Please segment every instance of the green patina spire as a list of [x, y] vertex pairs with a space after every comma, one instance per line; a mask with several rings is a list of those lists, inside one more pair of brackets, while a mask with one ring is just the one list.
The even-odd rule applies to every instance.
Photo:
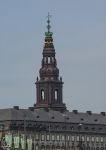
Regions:
[[45, 36], [48, 37], [52, 37], [53, 33], [51, 32], [50, 31], [51, 26], [50, 25], [50, 19], [51, 15], [48, 13], [47, 19], [48, 17], [47, 22], [47, 28], [48, 32], [45, 32]]

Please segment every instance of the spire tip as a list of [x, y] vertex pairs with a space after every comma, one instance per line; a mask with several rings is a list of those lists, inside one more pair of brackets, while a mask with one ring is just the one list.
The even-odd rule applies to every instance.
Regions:
[[53, 33], [51, 32], [50, 31], [51, 28], [50, 21], [51, 16], [49, 12], [48, 11], [47, 22], [47, 32], [45, 32], [45, 36], [47, 37], [51, 37]]

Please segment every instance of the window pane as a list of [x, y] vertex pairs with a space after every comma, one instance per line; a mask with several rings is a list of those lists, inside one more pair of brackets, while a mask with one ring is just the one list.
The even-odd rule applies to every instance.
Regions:
[[101, 142], [103, 142], [103, 137], [101, 137]]
[[44, 100], [44, 90], [41, 90], [41, 100]]
[[79, 141], [79, 136], [77, 136], [77, 141]]
[[65, 138], [64, 135], [63, 134], [61, 138], [64, 142]]
[[54, 63], [54, 57], [52, 57], [52, 63]]
[[46, 63], [46, 57], [44, 57], [44, 63]]
[[85, 139], [83, 135], [81, 138], [82, 141], [85, 141], [83, 140]]
[[48, 57], [48, 63], [50, 63], [50, 57]]
[[70, 140], [70, 136], [68, 134], [67, 138], [68, 142]]
[[72, 141], [76, 140], [75, 139], [74, 136], [71, 137]]
[[36, 150], [40, 150], [38, 148], [38, 144], [36, 147]]
[[39, 138], [38, 134], [36, 134], [35, 137], [36, 140], [40, 139]]
[[96, 137], [96, 142], [99, 142], [99, 137]]
[[89, 137], [87, 137], [87, 141], [89, 141]]
[[45, 136], [43, 135], [41, 135], [41, 140], [44, 141], [45, 140]]
[[47, 135], [46, 137], [49, 142], [50, 139], [50, 135]]
[[57, 100], [58, 96], [58, 90], [56, 88], [55, 93], [55, 100]]
[[55, 140], [55, 136], [53, 134], [52, 136], [52, 140]]
[[94, 142], [94, 137], [92, 137], [92, 142]]
[[57, 137], [58, 142], [60, 139], [58, 134]]

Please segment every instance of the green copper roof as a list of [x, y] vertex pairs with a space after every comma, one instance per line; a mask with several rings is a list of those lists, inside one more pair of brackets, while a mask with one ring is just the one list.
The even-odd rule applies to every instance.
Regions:
[[51, 32], [45, 32], [45, 36], [48, 37], [52, 37], [53, 33]]

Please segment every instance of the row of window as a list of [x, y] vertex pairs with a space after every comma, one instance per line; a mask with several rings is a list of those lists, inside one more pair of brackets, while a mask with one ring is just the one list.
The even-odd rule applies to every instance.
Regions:
[[[43, 88], [41, 91], [41, 100], [43, 100], [44, 102], [45, 98], [45, 93]], [[55, 89], [54, 95], [55, 97], [56, 102], [58, 98], [58, 89]]]
[[102, 142], [100, 143], [106, 142], [106, 137], [96, 136], [91, 136], [77, 135], [78, 136], [70, 135], [63, 135], [59, 134], [61, 135], [57, 134], [58, 135], [53, 134], [49, 135], [51, 134], [40, 134], [42, 135], [36, 134], [35, 138], [36, 136], [36, 140], [40, 140], [44, 141], [48, 140], [47, 141], [51, 140], [54, 141], [66, 141], [64, 140], [69, 141], [73, 141], [71, 142], [78, 141], [84, 141], [91, 142], [89, 141], [94, 142]]
[[[40, 150], [38, 149], [43, 150], [65, 150], [66, 148], [64, 147], [59, 147], [61, 146], [55, 147], [56, 146], [52, 147], [48, 146], [49, 147], [41, 146], [36, 145], [35, 148], [35, 150]], [[92, 148], [88, 147], [84, 147], [86, 148], [83, 150], [87, 149], [85, 150], [106, 150], [106, 148], [102, 147], [90, 147]], [[67, 150], [79, 150], [79, 147], [71, 146], [73, 147], [67, 147], [67, 148]]]
[[47, 64], [54, 63], [55, 59], [54, 57], [44, 57], [44, 63], [49, 63]]

